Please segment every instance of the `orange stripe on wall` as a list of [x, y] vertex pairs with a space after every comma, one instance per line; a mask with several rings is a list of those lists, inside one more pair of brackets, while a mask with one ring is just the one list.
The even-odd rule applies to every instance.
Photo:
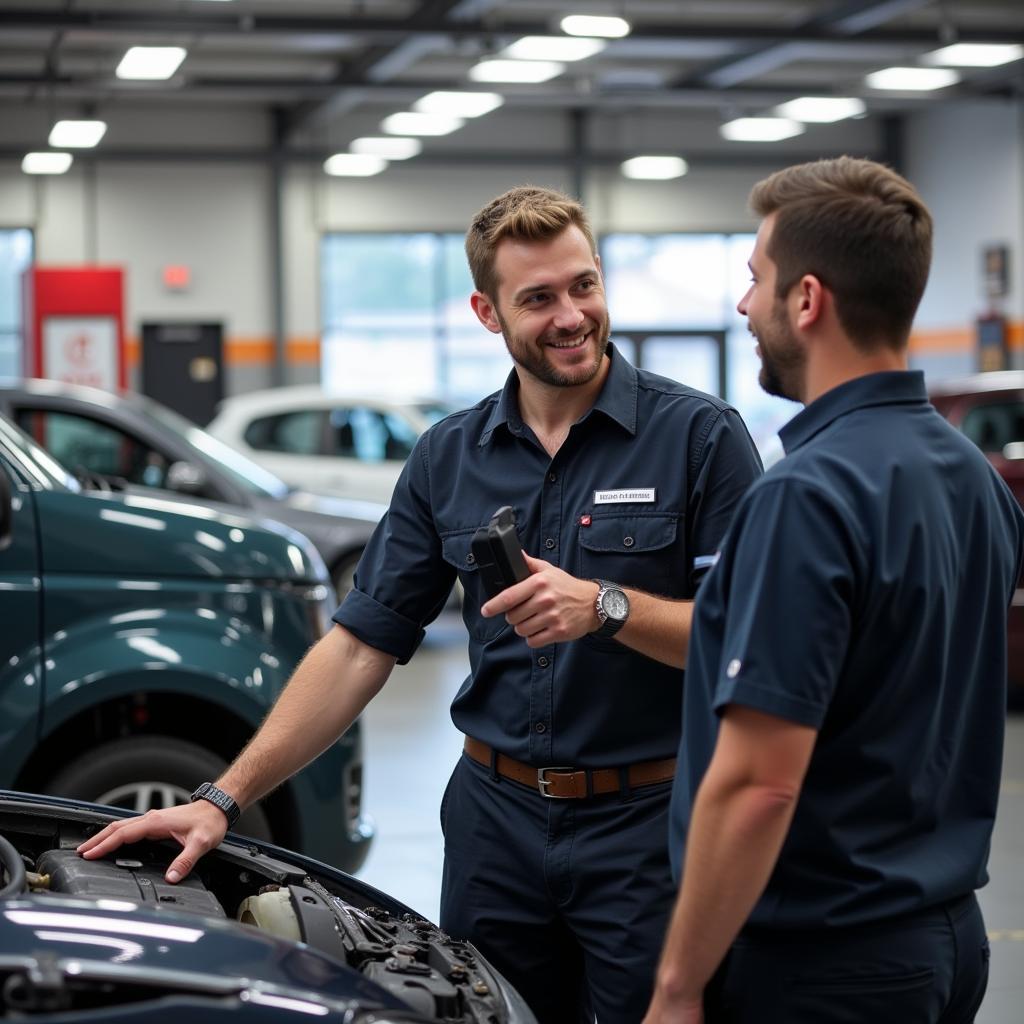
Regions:
[[[931, 353], [940, 354], [974, 352], [977, 348], [977, 335], [976, 328], [972, 326], [965, 328], [959, 328], [913, 331], [909, 343], [910, 351], [918, 355]], [[1007, 324], [1007, 348], [1012, 351], [1024, 349], [1024, 321], [1012, 321]]]
[[[226, 366], [242, 366], [271, 365], [274, 360], [275, 339], [268, 337], [235, 337], [224, 339], [224, 361]], [[290, 365], [320, 365], [320, 341], [318, 337], [295, 336], [286, 339], [286, 362]], [[139, 366], [141, 354], [141, 342], [137, 336], [127, 336], [125, 342], [125, 354], [127, 367], [134, 370]]]

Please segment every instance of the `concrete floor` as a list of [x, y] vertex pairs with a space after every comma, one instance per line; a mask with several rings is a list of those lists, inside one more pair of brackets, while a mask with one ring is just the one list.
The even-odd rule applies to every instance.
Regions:
[[[399, 668], [364, 716], [366, 774], [365, 807], [377, 822], [378, 834], [360, 877], [399, 898], [431, 920], [437, 921], [443, 849], [438, 817], [441, 797], [451, 770], [461, 751], [462, 736], [453, 727], [447, 708], [468, 670], [463, 628], [459, 620], [443, 620], [430, 628], [426, 642], [409, 665]], [[976, 1024], [1020, 1024], [1024, 1019], [1024, 715], [1014, 715], [1008, 723], [1001, 804], [989, 867], [991, 882], [979, 894], [992, 942], [990, 987]]]

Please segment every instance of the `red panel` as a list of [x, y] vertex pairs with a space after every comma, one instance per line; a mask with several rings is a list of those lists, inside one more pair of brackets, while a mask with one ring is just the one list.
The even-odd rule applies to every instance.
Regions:
[[25, 312], [28, 335], [25, 339], [26, 375], [47, 377], [47, 368], [43, 364], [43, 325], [47, 318], [54, 316], [106, 316], [116, 320], [116, 378], [119, 387], [126, 387], [125, 349], [123, 317], [123, 270], [119, 267], [45, 267], [33, 266], [25, 272]]

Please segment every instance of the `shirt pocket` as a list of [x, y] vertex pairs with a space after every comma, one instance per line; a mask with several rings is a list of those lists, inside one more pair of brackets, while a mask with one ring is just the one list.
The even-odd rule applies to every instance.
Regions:
[[604, 513], [592, 515], [590, 526], [579, 526], [578, 577], [585, 579], [605, 580], [666, 597], [682, 597], [686, 592], [689, 573], [680, 513]]
[[480, 608], [489, 598], [480, 581], [480, 575], [470, 546], [476, 528], [451, 533], [442, 538], [442, 552], [444, 560], [456, 568], [464, 593], [462, 603], [463, 620], [473, 640], [487, 642], [496, 638], [510, 628], [503, 614], [487, 619], [480, 614]]

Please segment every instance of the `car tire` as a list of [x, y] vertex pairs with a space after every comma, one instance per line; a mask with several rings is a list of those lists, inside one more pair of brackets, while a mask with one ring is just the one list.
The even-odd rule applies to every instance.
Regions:
[[[116, 740], [93, 749], [64, 768], [43, 789], [50, 794], [118, 806], [140, 811], [188, 802], [188, 796], [200, 783], [218, 778], [228, 766], [219, 756], [193, 743], [171, 737], [146, 735]], [[266, 814], [259, 805], [253, 805], [242, 814], [232, 831], [258, 839], [271, 840], [272, 832]]]
[[354, 573], [362, 555], [362, 550], [340, 557], [330, 569], [331, 579], [339, 604], [354, 586]]

